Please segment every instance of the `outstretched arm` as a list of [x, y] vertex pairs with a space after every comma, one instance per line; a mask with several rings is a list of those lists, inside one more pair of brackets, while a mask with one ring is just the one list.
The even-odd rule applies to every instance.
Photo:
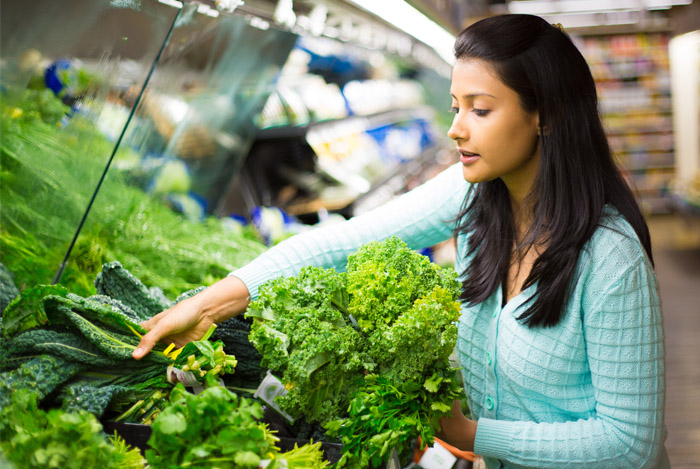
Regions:
[[220, 281], [196, 295], [155, 316], [143, 324], [148, 331], [133, 356], [138, 359], [148, 353], [156, 342], [164, 340], [180, 345], [201, 338], [212, 323], [217, 323], [245, 311], [250, 299], [256, 299], [259, 286], [272, 278], [295, 275], [305, 266], [311, 265], [327, 268], [333, 267], [340, 271], [344, 270], [347, 256], [369, 241], [380, 240], [396, 235], [414, 249], [430, 246], [449, 238], [452, 233], [453, 221], [466, 195], [469, 186], [464, 180], [460, 165], [454, 165], [424, 184], [411, 191], [376, 209], [341, 223], [310, 230], [286, 240], [267, 251], [246, 266], [231, 273], [229, 277]]

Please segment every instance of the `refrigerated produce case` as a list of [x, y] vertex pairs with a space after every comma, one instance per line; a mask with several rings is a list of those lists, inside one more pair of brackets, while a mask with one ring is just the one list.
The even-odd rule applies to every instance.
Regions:
[[171, 298], [195, 286], [210, 284], [266, 249], [255, 233], [230, 219], [210, 216], [228, 181], [228, 175], [238, 170], [256, 133], [254, 118], [272, 90], [275, 79], [298, 35], [275, 28], [261, 30], [244, 18], [230, 14], [213, 15], [200, 4], [150, 1], [126, 2], [38, 1], [2, 3], [2, 247], [0, 257], [20, 287], [60, 282], [80, 294], [94, 293], [92, 279], [103, 263], [117, 259], [147, 283], [164, 289]]
[[[312, 48], [299, 41], [300, 35], [313, 42], [308, 30], [281, 24], [254, 6], [233, 8], [235, 2], [181, 2], [170, 0], [72, 0], [65, 2], [33, 1], [0, 3], [0, 71], [2, 78], [0, 109], [0, 258], [2, 293], [28, 293], [14, 304], [12, 323], [16, 326], [18, 309], [43, 310], [45, 302], [59, 301], [77, 315], [116, 310], [106, 306], [137, 310], [141, 299], [152, 306], [149, 316], [172, 305], [181, 293], [209, 285], [267, 249], [263, 236], [243, 219], [250, 218], [251, 204], [236, 215], [228, 204], [247, 160], [259, 165], [254, 149], [265, 141], [299, 134], [310, 176], [330, 181], [326, 195], [354, 190], [336, 209], [359, 211], [359, 202], [378, 204], [413, 185], [436, 160], [440, 143], [434, 128], [437, 121], [426, 97], [446, 83], [445, 67], [434, 67], [435, 53], [421, 66], [405, 55], [407, 41], [392, 53], [411, 63], [410, 73], [381, 80], [358, 72], [341, 85], [325, 75], [326, 99], [315, 107], [306, 98], [300, 107], [288, 106], [301, 91], [284, 92], [281, 70], [293, 50]], [[105, 288], [106, 272], [116, 273], [142, 296], [133, 303], [116, 288]], [[388, 104], [375, 99], [362, 101], [370, 89], [402, 91]], [[130, 347], [138, 343], [141, 317], [131, 319]], [[49, 319], [40, 317], [35, 332], [59, 333]], [[296, 213], [321, 212], [334, 207], [307, 205]], [[286, 105], [284, 118], [274, 113], [275, 98]], [[363, 142], [352, 152], [344, 151], [351, 140]], [[73, 399], [83, 388], [62, 389]], [[283, 153], [294, 159], [297, 150], [291, 145]], [[100, 369], [98, 380], [115, 370]], [[124, 354], [125, 367], [137, 366]], [[292, 120], [288, 110], [302, 111]], [[298, 208], [310, 201], [294, 200]], [[412, 145], [392, 145], [397, 139]], [[72, 362], [65, 371], [77, 370]], [[367, 44], [356, 46], [367, 53]]]
[[[434, 102], [435, 89], [446, 86], [448, 65], [416, 46], [411, 56], [411, 41], [386, 41], [392, 53], [372, 51], [366, 44], [334, 40], [336, 49], [353, 53], [327, 54], [323, 40], [303, 28], [280, 25], [266, 11], [268, 1], [219, 10], [214, 2], [111, 1], [87, 2], [76, 0], [60, 3], [37, 0], [2, 3], [3, 149], [2, 162], [2, 243], [0, 257], [20, 286], [59, 282], [85, 294], [94, 292], [92, 279], [103, 263], [117, 259], [147, 283], [161, 288], [171, 297], [187, 289], [211, 283], [266, 249], [263, 240], [249, 224], [254, 207], [281, 205], [300, 217], [329, 209], [349, 215], [381, 203], [412, 184], [437, 158], [442, 130], [436, 131], [433, 106], [447, 108], [447, 95]], [[316, 57], [302, 80], [290, 83], [280, 71], [294, 49]], [[385, 79], [370, 78], [371, 62], [384, 55], [396, 57], [403, 71]], [[273, 165], [265, 158], [266, 146], [286, 142], [275, 155], [294, 160], [292, 165]], [[307, 78], [321, 79], [327, 92], [316, 106], [308, 100], [316, 83]], [[292, 177], [297, 197], [280, 198], [273, 193], [286, 186]], [[400, 92], [393, 103], [370, 98], [392, 89]], [[284, 168], [284, 185], [269, 174], [273, 167]], [[275, 115], [275, 99], [295, 115]], [[345, 62], [333, 70], [325, 65], [345, 54]], [[399, 138], [412, 143], [401, 148], [393, 143]]]

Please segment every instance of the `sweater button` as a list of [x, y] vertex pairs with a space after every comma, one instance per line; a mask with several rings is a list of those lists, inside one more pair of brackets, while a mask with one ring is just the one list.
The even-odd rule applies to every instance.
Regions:
[[491, 366], [492, 362], [492, 357], [490, 353], [491, 352], [487, 352], [487, 365], [490, 366]]
[[486, 407], [489, 411], [493, 409], [494, 407], [494, 401], [492, 397], [491, 396], [487, 396], [486, 399]]

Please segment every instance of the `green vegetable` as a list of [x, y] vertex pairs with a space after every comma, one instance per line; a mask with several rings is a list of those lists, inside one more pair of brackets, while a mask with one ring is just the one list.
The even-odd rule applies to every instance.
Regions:
[[[449, 415], [453, 400], [463, 396], [449, 363], [449, 357], [456, 345], [459, 285], [456, 272], [450, 268], [441, 268], [407, 247], [400, 239], [393, 237], [381, 242], [369, 242], [348, 257], [347, 272], [311, 267], [304, 268], [296, 277], [274, 279], [261, 286], [258, 299], [250, 304], [246, 316], [254, 320], [249, 337], [262, 356], [262, 366], [271, 369], [284, 384], [288, 394], [274, 398], [281, 410], [295, 418], [301, 417], [334, 429], [333, 435], [349, 439], [346, 462], [361, 465], [388, 459], [384, 446], [396, 445], [403, 453], [417, 436], [422, 436], [428, 444], [432, 443], [432, 428], [441, 416]], [[359, 419], [377, 419], [377, 428], [349, 425], [345, 420], [349, 412]], [[388, 428], [392, 429], [375, 452], [359, 453], [354, 445], [376, 449], [377, 435]], [[369, 403], [372, 415], [366, 415], [357, 401], [359, 395]], [[377, 383], [368, 381], [375, 378], [390, 391], [379, 390]], [[385, 401], [392, 394], [398, 397]]]
[[146, 457], [150, 466], [156, 469], [161, 468], [211, 467], [224, 468], [257, 468], [261, 461], [277, 450], [274, 445], [277, 440], [268, 429], [266, 425], [258, 421], [262, 416], [262, 409], [259, 403], [242, 398], [222, 387], [213, 387], [206, 389], [196, 396], [185, 391], [183, 385], [179, 384], [171, 392], [170, 403], [153, 422], [152, 435], [148, 443], [151, 449], [146, 451]]
[[30, 390], [42, 399], [83, 369], [83, 365], [69, 362], [63, 359], [46, 355], [41, 355], [24, 362], [17, 369], [0, 373], [0, 409], [10, 403], [12, 395], [22, 389]]
[[97, 276], [95, 280], [95, 286], [98, 293], [109, 297], [118, 300], [136, 313], [140, 320], [145, 320], [170, 307], [171, 303], [163, 300], [162, 298], [152, 295], [150, 290], [137, 278], [122, 266], [120, 262], [115, 261], [104, 264], [102, 270]]
[[0, 316], [10, 302], [19, 295], [19, 291], [14, 283], [11, 273], [6, 268], [3, 264], [0, 263]]
[[49, 296], [62, 297], [67, 296], [68, 292], [65, 288], [59, 285], [40, 285], [33, 288], [25, 289], [20, 296], [14, 299], [8, 306], [3, 314], [3, 336], [7, 338], [23, 331], [46, 324], [48, 319], [44, 304], [45, 298]]
[[255, 390], [265, 376], [266, 370], [260, 366], [261, 356], [252, 343], [248, 339], [250, 325], [238, 316], [219, 324], [211, 338], [212, 341], [222, 341], [226, 354], [235, 356], [237, 363], [233, 383], [239, 387], [251, 387]]
[[134, 323], [139, 323], [143, 321], [142, 317], [138, 314], [131, 308], [119, 300], [102, 294], [97, 294], [89, 297], [88, 300], [89, 300], [106, 305], [110, 305], [120, 311], [130, 320]]
[[342, 310], [344, 305], [342, 300], [345, 287], [345, 277], [333, 270], [306, 266], [297, 277], [274, 279], [261, 287], [258, 299], [249, 305], [246, 317], [255, 318], [249, 338], [263, 357], [261, 365], [277, 373], [288, 390], [287, 395], [276, 398], [283, 411], [295, 418], [303, 416], [311, 422], [323, 422], [337, 418], [342, 415], [364, 369], [374, 366], [365, 351], [366, 342], [361, 333], [354, 328], [346, 312]]
[[68, 330], [56, 330], [37, 328], [21, 333], [8, 342], [7, 347], [10, 354], [16, 356], [44, 354], [62, 358], [71, 362], [100, 367], [111, 367], [120, 365], [120, 361], [108, 357], [90, 342], [81, 336]]
[[455, 376], [454, 370], [443, 369], [437, 372], [422, 386], [413, 381], [401, 386], [396, 386], [386, 379], [376, 375], [367, 375], [362, 386], [355, 395], [349, 407], [349, 414], [346, 418], [326, 423], [328, 436], [340, 437], [343, 444], [343, 455], [336, 467], [377, 467], [387, 459], [392, 449], [397, 449], [401, 461], [409, 460], [412, 453], [415, 437], [420, 436], [425, 445], [434, 442], [434, 429], [439, 427], [438, 416], [449, 412], [451, 408], [444, 408], [443, 397], [455, 400], [462, 398], [462, 388]]
[[137, 449], [131, 449], [116, 435], [108, 440], [102, 431], [102, 427], [93, 415], [83, 411], [74, 413], [69, 413], [56, 409], [46, 412], [38, 408], [36, 394], [26, 391], [18, 391], [12, 394], [11, 402], [0, 408], [0, 463], [3, 459], [18, 468], [33, 468], [80, 469], [91, 468], [120, 469], [140, 469], [145, 467], [145, 462]]
[[329, 462], [324, 460], [324, 454], [319, 441], [315, 443], [311, 442], [300, 447], [295, 443], [294, 448], [284, 453], [277, 455], [266, 468], [270, 469], [322, 469], [329, 466]]
[[[20, 287], [51, 283], [66, 253], [66, 248], [75, 232], [114, 146], [83, 113], [74, 113], [66, 125], [58, 125], [67, 108], [48, 90], [40, 91], [17, 89], [5, 84], [0, 110], [0, 198], [0, 261], [13, 273], [15, 282]], [[129, 184], [128, 175], [118, 170], [141, 159], [127, 143], [117, 150], [114, 162], [71, 254], [60, 282], [75, 293], [86, 297], [95, 293], [94, 277], [104, 263], [118, 260], [146, 284], [157, 285], [170, 297], [199, 285], [210, 284], [251, 260], [266, 249], [253, 230], [232, 231], [220, 220], [210, 217], [203, 222], [191, 222], [139, 188]], [[151, 290], [151, 297], [164, 300], [163, 295]]]

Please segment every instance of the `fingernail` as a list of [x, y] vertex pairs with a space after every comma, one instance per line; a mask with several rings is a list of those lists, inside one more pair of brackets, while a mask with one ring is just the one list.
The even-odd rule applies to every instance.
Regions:
[[143, 351], [143, 349], [139, 347], [134, 350], [133, 355], [138, 356], [142, 355]]

